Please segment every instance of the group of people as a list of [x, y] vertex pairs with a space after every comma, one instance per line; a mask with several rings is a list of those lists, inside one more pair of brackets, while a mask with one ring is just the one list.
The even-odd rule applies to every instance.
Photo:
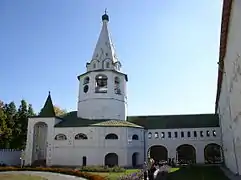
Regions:
[[145, 161], [144, 166], [144, 180], [161, 180], [166, 179], [167, 176], [170, 168], [168, 165], [169, 164], [165, 161], [162, 161], [156, 162], [152, 159], [151, 158], [147, 164]]

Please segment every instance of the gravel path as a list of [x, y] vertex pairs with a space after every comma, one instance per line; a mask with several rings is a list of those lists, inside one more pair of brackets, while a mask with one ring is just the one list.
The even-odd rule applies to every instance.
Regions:
[[34, 175], [46, 178], [49, 180], [86, 180], [86, 179], [78, 177], [67, 175], [55, 173], [48, 172], [44, 172], [28, 171], [9, 171], [7, 172], [0, 172], [0, 174], [21, 174]]

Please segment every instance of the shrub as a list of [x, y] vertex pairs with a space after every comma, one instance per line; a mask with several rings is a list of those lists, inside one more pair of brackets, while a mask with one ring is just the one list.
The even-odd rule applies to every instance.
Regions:
[[127, 171], [123, 168], [116, 166], [112, 167], [102, 166], [83, 166], [79, 168], [76, 169], [78, 170], [86, 172], [124, 172]]
[[35, 168], [29, 167], [20, 168], [16, 167], [0, 167], [0, 172], [3, 171], [40, 171], [51, 172], [65, 174], [74, 176], [81, 177], [91, 180], [106, 180], [106, 178], [98, 175], [91, 174], [86, 172], [82, 172], [78, 170], [74, 170], [69, 168], [57, 168], [39, 167]]

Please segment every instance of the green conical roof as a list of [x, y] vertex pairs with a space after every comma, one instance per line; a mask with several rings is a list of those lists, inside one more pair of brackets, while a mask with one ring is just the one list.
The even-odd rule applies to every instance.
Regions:
[[54, 108], [51, 97], [50, 92], [49, 93], [49, 94], [47, 98], [44, 106], [41, 110], [39, 114], [40, 117], [55, 117], [56, 115], [54, 109]]

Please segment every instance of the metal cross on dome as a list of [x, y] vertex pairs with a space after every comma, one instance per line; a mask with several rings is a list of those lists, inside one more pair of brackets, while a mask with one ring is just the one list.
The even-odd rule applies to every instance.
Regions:
[[107, 14], [107, 8], [105, 8], [105, 14]]

